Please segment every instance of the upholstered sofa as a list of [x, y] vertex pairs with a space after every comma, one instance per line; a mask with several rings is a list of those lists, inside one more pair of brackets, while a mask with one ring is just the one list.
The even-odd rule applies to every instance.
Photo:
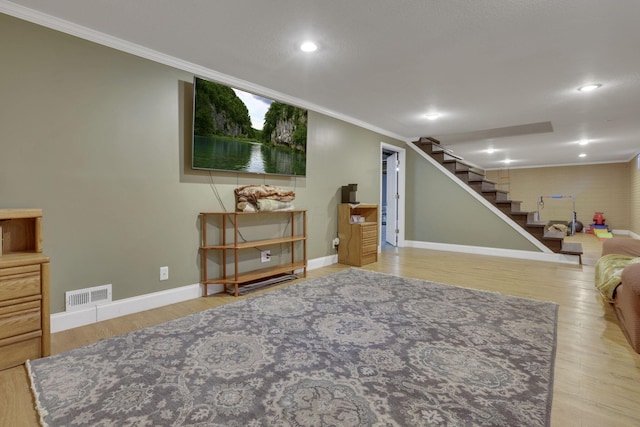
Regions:
[[[632, 262], [625, 266], [622, 270], [620, 278], [620, 284], [615, 287], [612, 297], [610, 301], [624, 333], [632, 348], [638, 353], [640, 353], [640, 262]], [[611, 238], [603, 241], [602, 255], [618, 254], [636, 258], [640, 257], [640, 240], [629, 238]], [[598, 262], [599, 265], [603, 259], [602, 257]], [[598, 264], [595, 269], [598, 270]]]

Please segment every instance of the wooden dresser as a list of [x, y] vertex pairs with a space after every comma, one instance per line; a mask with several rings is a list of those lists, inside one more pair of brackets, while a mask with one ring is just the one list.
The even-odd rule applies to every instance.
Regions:
[[344, 264], [360, 266], [378, 261], [377, 260], [378, 238], [378, 206], [374, 204], [340, 204], [338, 207], [338, 236], [340, 240], [338, 248], [338, 262]]
[[0, 209], [0, 233], [1, 238], [0, 269], [0, 370], [22, 364], [27, 360], [50, 355], [49, 262], [49, 258], [42, 253], [42, 209]]

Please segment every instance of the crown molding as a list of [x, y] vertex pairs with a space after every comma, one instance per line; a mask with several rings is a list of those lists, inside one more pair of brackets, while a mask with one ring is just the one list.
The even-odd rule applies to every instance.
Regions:
[[397, 134], [368, 123], [298, 98], [293, 97], [247, 81], [233, 77], [182, 59], [97, 31], [93, 29], [28, 8], [8, 1], [2, 0], [0, 4], [0, 12], [48, 28], [127, 53], [187, 72], [199, 77], [205, 78], [252, 93], [274, 99], [323, 114], [400, 141], [405, 141], [406, 137]]

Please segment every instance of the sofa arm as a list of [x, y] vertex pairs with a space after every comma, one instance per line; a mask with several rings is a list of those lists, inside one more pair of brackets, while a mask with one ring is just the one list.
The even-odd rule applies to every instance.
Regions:
[[626, 255], [634, 257], [640, 257], [640, 239], [626, 238], [611, 238], [603, 241], [602, 250], [602, 255], [613, 254], [617, 254]]
[[640, 297], [640, 263], [635, 263], [629, 265], [623, 269], [621, 277], [621, 283], [625, 286], [627, 293], [633, 294], [635, 298]]

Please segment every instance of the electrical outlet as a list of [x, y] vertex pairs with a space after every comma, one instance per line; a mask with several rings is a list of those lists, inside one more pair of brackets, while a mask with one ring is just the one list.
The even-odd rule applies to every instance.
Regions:
[[333, 242], [333, 247], [336, 248], [339, 246], [340, 239], [337, 236], [335, 239], [334, 237], [332, 244]]
[[269, 262], [271, 257], [270, 250], [264, 250], [266, 251], [261, 251], [261, 261], [262, 263], [267, 262]]
[[160, 267], [160, 281], [164, 281], [169, 279], [169, 270], [168, 266], [162, 266], [164, 267]]

